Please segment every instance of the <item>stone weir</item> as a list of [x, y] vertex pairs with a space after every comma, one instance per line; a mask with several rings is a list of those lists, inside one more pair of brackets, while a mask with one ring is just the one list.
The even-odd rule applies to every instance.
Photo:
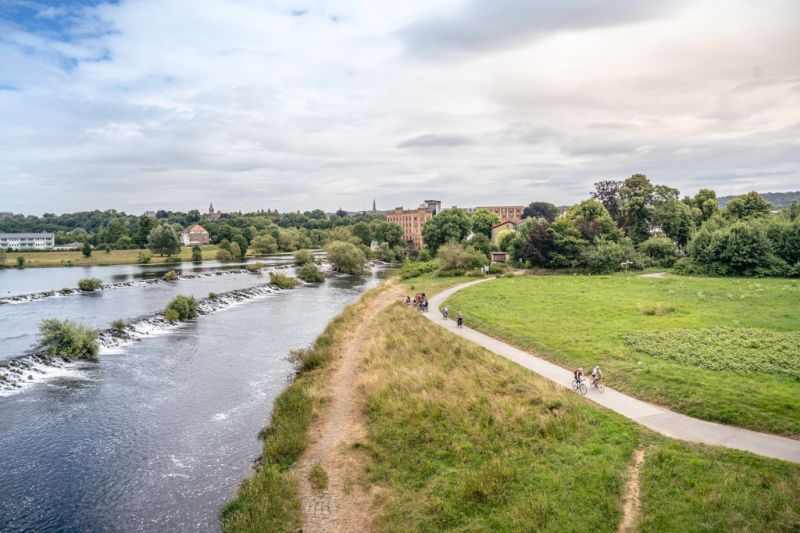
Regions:
[[[40, 347], [35, 347], [24, 354], [0, 364], [0, 397], [23, 391], [38, 382], [59, 377], [80, 376], [81, 369], [95, 367], [96, 363], [83, 361], [69, 362], [57, 357], [46, 357]], [[110, 328], [98, 331], [98, 338], [101, 356], [105, 354], [122, 353], [122, 348], [126, 345], [149, 336], [164, 334], [181, 327], [182, 322], [171, 322], [165, 319], [163, 313], [159, 312], [130, 320], [121, 328]], [[267, 283], [246, 288], [233, 290], [198, 300], [197, 312], [200, 317], [272, 294], [283, 290], [272, 284]]]

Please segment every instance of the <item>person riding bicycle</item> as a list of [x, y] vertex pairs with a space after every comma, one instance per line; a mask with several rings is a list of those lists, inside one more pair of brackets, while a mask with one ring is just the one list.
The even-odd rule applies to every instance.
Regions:
[[463, 325], [463, 315], [461, 311], [460, 310], [457, 314], [457, 325], [458, 327], [462, 327]]
[[592, 380], [594, 385], [597, 386], [600, 382], [602, 378], [602, 372], [599, 366], [596, 365], [593, 369], [592, 372]]
[[444, 307], [443, 312], [442, 310], [443, 317], [446, 321], [448, 319], [449, 315], [449, 311], [448, 307]]
[[574, 378], [577, 383], [581, 383], [582, 381], [583, 376], [584, 372], [582, 368], [580, 367], [574, 370], [573, 375], [574, 373]]

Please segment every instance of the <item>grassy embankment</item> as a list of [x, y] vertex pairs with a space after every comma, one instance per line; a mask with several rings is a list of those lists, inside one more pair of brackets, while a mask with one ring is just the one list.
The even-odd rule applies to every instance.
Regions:
[[328, 363], [336, 356], [348, 334], [363, 319], [362, 312], [368, 304], [383, 288], [379, 287], [366, 292], [356, 303], [347, 307], [331, 321], [309, 349], [296, 352], [298, 367], [296, 378], [276, 399], [271, 416], [270, 425], [260, 433], [264, 444], [260, 467], [253, 476], [243, 481], [235, 498], [224, 507], [221, 513], [221, 522], [224, 532], [234, 532], [267, 531], [272, 532], [295, 532], [300, 530], [300, 507], [297, 482], [290, 471], [307, 446], [308, 427], [325, 398], [325, 380], [329, 373]]
[[602, 366], [608, 384], [637, 397], [658, 403], [695, 417], [795, 437], [800, 436], [800, 281], [784, 279], [699, 278], [677, 277], [657, 279], [621, 276], [530, 276], [492, 281], [459, 292], [446, 301], [452, 311], [463, 310], [467, 324], [529, 350], [534, 350], [566, 368]]
[[[374, 511], [379, 531], [576, 531], [580, 530], [615, 531], [621, 515], [624, 478], [633, 450], [643, 446], [647, 453], [641, 477], [641, 531], [791, 531], [800, 525], [800, 467], [743, 453], [682, 444], [662, 438], [464, 340], [447, 333], [405, 306], [395, 305], [374, 317], [360, 372], [358, 392], [364, 397], [367, 437], [356, 446], [365, 462], [362, 483], [376, 486]], [[305, 448], [307, 428], [325, 394], [326, 365], [358, 321], [372, 292], [338, 316], [303, 357], [306, 368], [276, 402], [271, 425], [265, 432], [264, 460], [258, 473], [243, 483], [238, 495], [221, 513], [224, 531], [298, 531], [300, 526], [296, 483], [289, 470]], [[411, 284], [430, 294], [444, 286], [422, 278]]]
[[641, 478], [641, 531], [791, 531], [800, 526], [800, 466], [732, 451], [685, 444], [660, 437], [611, 412], [596, 407], [580, 397], [435, 326], [412, 310], [397, 304], [379, 315], [374, 323], [361, 381], [367, 404], [368, 438], [363, 445], [372, 458], [366, 466], [370, 481], [384, 488], [376, 511], [381, 517], [379, 525], [385, 531], [615, 531], [620, 520], [624, 477], [634, 448], [645, 447], [646, 453]]
[[[31, 252], [7, 252], [6, 267], [16, 267], [16, 257], [21, 256], [25, 258], [25, 267], [91, 266], [105, 265], [140, 264], [140, 254], [148, 250], [131, 249], [133, 250], [113, 250], [106, 252], [102, 250], [94, 250], [89, 258], [84, 257], [81, 251], [53, 251]], [[159, 264], [168, 262], [191, 261], [192, 247], [181, 247], [181, 253], [170, 258], [153, 254], [148, 264]], [[207, 245], [202, 247], [203, 260], [215, 260], [215, 256], [218, 249], [217, 245]]]

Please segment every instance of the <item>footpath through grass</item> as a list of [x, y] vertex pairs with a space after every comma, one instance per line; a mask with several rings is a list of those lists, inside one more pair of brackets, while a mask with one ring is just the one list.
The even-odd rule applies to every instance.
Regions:
[[656, 435], [469, 342], [448, 333], [405, 306], [397, 304], [379, 314], [371, 325], [371, 339], [360, 374], [360, 392], [366, 397], [367, 441], [357, 444], [369, 453], [368, 481], [380, 487], [375, 506], [380, 531], [616, 531], [620, 520], [625, 477], [634, 449], [642, 446], [646, 451], [641, 480], [640, 531], [796, 531], [800, 524], [800, 466], [737, 452], [679, 443]]
[[641, 399], [652, 401], [698, 418], [796, 437], [800, 436], [800, 382], [796, 372], [800, 365], [800, 280], [779, 279], [703, 278], [671, 277], [662, 279], [621, 276], [529, 276], [499, 279], [462, 290], [446, 301], [452, 312], [463, 311], [468, 325], [527, 349], [532, 350], [565, 367], [590, 369], [600, 363], [608, 384]]

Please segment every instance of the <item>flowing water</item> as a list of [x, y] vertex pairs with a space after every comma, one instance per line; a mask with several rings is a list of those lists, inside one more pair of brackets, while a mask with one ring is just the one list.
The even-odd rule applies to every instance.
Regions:
[[[236, 273], [109, 289], [91, 295], [79, 294], [0, 306], [0, 360], [8, 370], [15, 369], [19, 384], [0, 391], [0, 530], [98, 531], [216, 531], [220, 506], [230, 498], [262, 449], [256, 433], [267, 423], [273, 400], [287, 384], [293, 370], [286, 357], [290, 350], [310, 344], [330, 319], [368, 287], [376, 284], [379, 276], [329, 278], [324, 284], [283, 291], [268, 287], [266, 274]], [[105, 329], [113, 319], [138, 320], [153, 326], [131, 343], [101, 349], [100, 363], [16, 366], [35, 340], [37, 322], [46, 317], [68, 318]], [[206, 315], [175, 328], [161, 328], [152, 319], [176, 293], [205, 297], [211, 290], [222, 295]], [[39, 279], [23, 281], [25, 294], [77, 284], [65, 282], [73, 269], [49, 269], [51, 277], [33, 269], [15, 273], [30, 272]], [[152, 278], [153, 267], [96, 267], [116, 269], [103, 282], [121, 282], [113, 276], [127, 276], [132, 280]], [[0, 271], [0, 289], [13, 290], [3, 279], [4, 271]]]

